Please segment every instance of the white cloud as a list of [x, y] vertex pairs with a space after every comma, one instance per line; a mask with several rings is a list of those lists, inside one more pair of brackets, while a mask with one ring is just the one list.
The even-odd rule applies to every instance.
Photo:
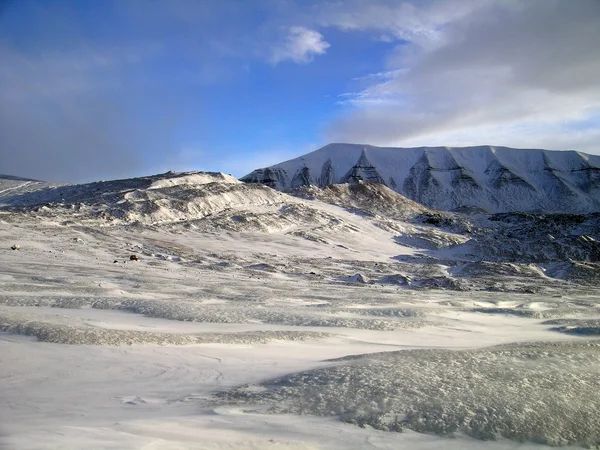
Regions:
[[[548, 0], [525, 2], [497, 1], [480, 2], [451, 2], [454, 11], [443, 2], [416, 2], [409, 7], [406, 2], [392, 10], [391, 3], [364, 3], [365, 15], [356, 10], [350, 16], [342, 14], [328, 24], [344, 29], [383, 32], [405, 39], [388, 59], [388, 72], [360, 78], [360, 90], [345, 94], [339, 99], [346, 107], [344, 116], [330, 125], [327, 136], [332, 141], [365, 142], [384, 145], [426, 145], [434, 143], [449, 145], [459, 142], [504, 144], [522, 147], [557, 144], [593, 151], [593, 129], [599, 128], [600, 92], [597, 76], [600, 71], [600, 4], [595, 0], [568, 2]], [[583, 127], [584, 121], [591, 121], [596, 125]]]
[[286, 35], [282, 42], [276, 44], [271, 50], [269, 61], [273, 64], [288, 60], [298, 63], [307, 63], [311, 61], [315, 55], [321, 55], [326, 53], [327, 48], [331, 45], [323, 39], [323, 35], [316, 31], [300, 26], [293, 26], [286, 29]]
[[[545, 124], [535, 121], [523, 121], [518, 123], [484, 125], [437, 132], [432, 132], [427, 135], [427, 145], [436, 146], [465, 146], [480, 145], [484, 143], [520, 148], [534, 148], [560, 150], [575, 150], [598, 154], [600, 149], [598, 145], [600, 141], [600, 128], [594, 126], [580, 127], [576, 123], [552, 124]], [[405, 146], [410, 147], [423, 145], [423, 138], [418, 137], [402, 139], [389, 145]]]

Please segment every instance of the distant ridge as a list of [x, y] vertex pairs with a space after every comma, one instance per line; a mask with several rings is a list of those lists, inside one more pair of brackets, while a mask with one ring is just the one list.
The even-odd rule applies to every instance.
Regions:
[[33, 179], [21, 177], [9, 175], [0, 174], [0, 179], [8, 180], [13, 181], [20, 181], [39, 182], [43, 182], [40, 180]]
[[494, 213], [517, 212], [587, 213], [600, 211], [600, 156], [573, 151], [555, 151], [536, 149], [518, 149], [494, 146], [452, 147], [385, 148], [367, 145], [334, 143], [300, 157], [265, 168], [257, 169], [240, 179], [245, 182], [264, 184], [283, 192], [307, 185], [322, 186], [363, 180], [381, 183], [410, 199], [435, 209], [448, 210], [474, 210]]

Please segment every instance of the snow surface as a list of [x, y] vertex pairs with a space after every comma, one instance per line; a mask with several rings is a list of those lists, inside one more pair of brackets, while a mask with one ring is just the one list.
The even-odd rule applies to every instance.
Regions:
[[600, 212], [600, 156], [571, 151], [555, 151], [486, 146], [472, 147], [444, 147], [388, 148], [354, 144], [330, 144], [309, 154], [262, 169], [258, 169], [241, 179], [248, 182], [264, 184], [285, 191], [304, 185], [322, 186], [359, 179], [382, 183], [411, 199], [433, 208], [445, 210], [472, 209], [494, 212], [535, 211], [571, 213]]
[[429, 210], [382, 186], [367, 183], [305, 190], [296, 198], [263, 186], [249, 186], [225, 175], [194, 172], [70, 186], [32, 187], [2, 194], [0, 214], [0, 447], [10, 449], [71, 448], [201, 448], [316, 449], [543, 448], [547, 445], [600, 445], [598, 323], [600, 319], [598, 248], [600, 229], [597, 215], [561, 216], [525, 215], [468, 216]]

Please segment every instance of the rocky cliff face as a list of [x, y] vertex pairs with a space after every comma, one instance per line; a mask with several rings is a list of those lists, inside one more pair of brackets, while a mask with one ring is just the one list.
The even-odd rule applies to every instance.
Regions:
[[340, 183], [355, 183], [359, 181], [367, 181], [375, 183], [385, 184], [385, 182], [375, 167], [367, 158], [366, 149], [365, 148], [356, 164], [344, 175], [340, 181]]
[[242, 178], [244, 182], [264, 184], [283, 191], [309, 185], [322, 186], [338, 183], [351, 183], [361, 180], [383, 184], [403, 195], [434, 209], [453, 210], [476, 210], [494, 213], [521, 211], [539, 211], [561, 213], [584, 213], [600, 211], [600, 156], [571, 151], [529, 150], [487, 146], [455, 148], [443, 147], [387, 148], [350, 144], [330, 144], [312, 153], [268, 168], [258, 169]]

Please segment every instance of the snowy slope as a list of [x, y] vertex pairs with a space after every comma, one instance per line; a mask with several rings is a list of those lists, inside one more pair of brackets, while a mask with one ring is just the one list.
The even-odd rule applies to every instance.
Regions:
[[[203, 233], [220, 236], [217, 242], [202, 243], [204, 247], [218, 249], [223, 241], [236, 242], [243, 248], [242, 234], [254, 235], [264, 251], [282, 252], [289, 247], [297, 248], [298, 255], [347, 258], [354, 260], [386, 261], [391, 258], [410, 264], [400, 273], [377, 275], [376, 279], [417, 288], [429, 286], [457, 289], [480, 289], [490, 287], [486, 282], [472, 282], [470, 273], [484, 261], [496, 264], [482, 267], [483, 272], [505, 271], [501, 263], [548, 264], [570, 261], [558, 271], [550, 270], [551, 277], [561, 279], [580, 277], [580, 283], [593, 283], [595, 267], [577, 266], [574, 261], [596, 264], [600, 259], [600, 214], [563, 216], [515, 214], [491, 216], [474, 216], [433, 210], [407, 198], [380, 183], [356, 179], [352, 182], [324, 187], [302, 186], [292, 196], [260, 184], [248, 184], [221, 173], [196, 172], [168, 173], [151, 176], [76, 185], [52, 186], [31, 191], [7, 192], [0, 198], [0, 214], [7, 218], [25, 217], [67, 226], [85, 226], [97, 229], [118, 228], [152, 229], [162, 241], [161, 232], [189, 233], [189, 240], [195, 240]], [[361, 157], [363, 166], [349, 170], [349, 178], [369, 174], [364, 151]], [[465, 263], [476, 264], [466, 272], [439, 270], [434, 265], [456, 266]], [[342, 281], [361, 279], [353, 272], [333, 277]], [[465, 272], [470, 281], [465, 284]]]
[[[311, 254], [335, 254], [341, 257], [368, 258], [380, 259], [412, 254], [416, 251], [410, 246], [401, 245], [394, 240], [395, 232], [378, 226], [369, 219], [324, 202], [294, 197], [263, 185], [243, 183], [231, 176], [220, 173], [200, 172], [168, 173], [151, 176], [74, 185], [64, 185], [0, 197], [0, 212], [16, 218], [21, 214], [41, 220], [48, 220], [62, 225], [85, 226], [100, 228], [127, 227], [152, 227], [161, 231], [226, 233], [253, 233], [278, 235], [280, 242], [268, 244], [264, 246], [295, 245], [299, 241], [324, 244], [319, 249], [313, 248]], [[408, 204], [406, 210], [407, 217], [415, 216]]]
[[2, 204], [4, 199], [10, 197], [31, 192], [48, 187], [53, 186], [52, 184], [32, 179], [0, 174], [0, 204]]
[[180, 173], [169, 173], [145, 177], [97, 182], [84, 184], [52, 186], [42, 189], [24, 191], [22, 185], [18, 190], [5, 192], [0, 198], [0, 207], [39, 212], [50, 211], [58, 213], [66, 209], [71, 217], [101, 218], [108, 222], [141, 222], [147, 224], [176, 221], [186, 219], [197, 219], [239, 205], [244, 205], [248, 207], [281, 203], [283, 194], [263, 186], [248, 186], [226, 174], [198, 172]]
[[350, 182], [360, 179], [375, 182], [380, 182], [411, 199], [435, 209], [452, 210], [467, 208], [495, 212], [534, 211], [579, 213], [600, 211], [600, 156], [571, 151], [526, 150], [492, 146], [456, 147], [386, 148], [354, 144], [330, 144], [309, 154], [266, 168], [256, 170], [241, 179], [247, 183], [261, 183], [283, 191], [306, 185], [324, 186], [328, 184]]
[[597, 446], [600, 442], [599, 402], [600, 328], [600, 214], [577, 215], [505, 214], [471, 216], [428, 209], [379, 184], [359, 180], [376, 175], [364, 157], [360, 166], [346, 172], [350, 184], [297, 189], [297, 198], [261, 185], [246, 184], [224, 174], [199, 172], [163, 174], [140, 178], [36, 189], [23, 183], [0, 197], [0, 449], [72, 448], [299, 449], [545, 449], [544, 444]]

